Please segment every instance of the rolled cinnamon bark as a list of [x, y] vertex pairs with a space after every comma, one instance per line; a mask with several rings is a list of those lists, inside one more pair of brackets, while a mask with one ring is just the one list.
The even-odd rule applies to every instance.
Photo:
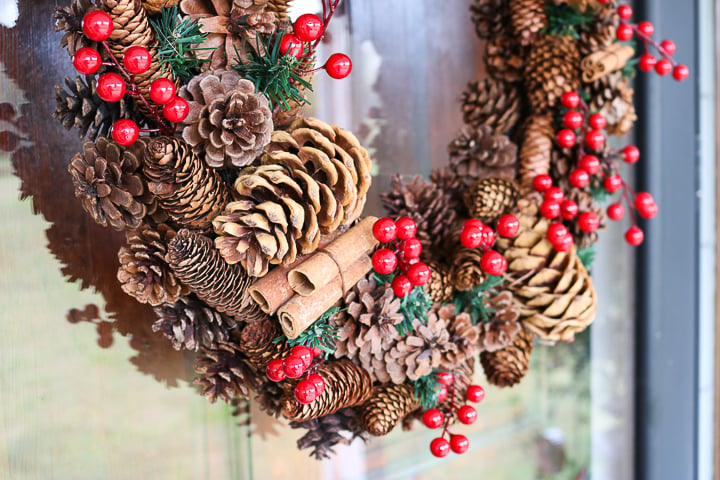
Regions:
[[583, 82], [590, 83], [595, 81], [603, 76], [623, 68], [636, 51], [630, 46], [614, 43], [605, 49], [591, 54], [585, 57], [581, 62], [582, 76]]
[[367, 255], [378, 243], [373, 234], [373, 226], [378, 218], [370, 216], [365, 218], [356, 225], [306, 260], [289, 270], [287, 278], [290, 286], [295, 293], [302, 296], [309, 296], [326, 285], [342, 272], [349, 269], [361, 256]]
[[366, 254], [357, 259], [342, 275], [337, 275], [322, 288], [307, 296], [296, 295], [278, 310], [279, 321], [285, 335], [291, 339], [296, 338], [319, 318], [339, 300], [343, 295], [372, 269], [372, 261]]

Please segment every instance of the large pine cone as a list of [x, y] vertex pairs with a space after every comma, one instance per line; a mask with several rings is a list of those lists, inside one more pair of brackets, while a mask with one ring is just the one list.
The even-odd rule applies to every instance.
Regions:
[[493, 38], [507, 30], [509, 19], [509, 11], [507, 1], [503, 0], [474, 0], [470, 8], [473, 22], [478, 36], [485, 39]]
[[526, 66], [526, 59], [528, 47], [522, 46], [508, 33], [489, 39], [486, 44], [486, 50], [485, 61], [488, 73], [494, 78], [500, 81], [513, 82], [519, 82], [523, 80], [523, 73]]
[[504, 349], [493, 352], [485, 351], [480, 354], [480, 360], [488, 382], [499, 387], [511, 387], [520, 382], [527, 372], [529, 367], [530, 357], [533, 350], [533, 334], [522, 328], [512, 344]]
[[528, 118], [523, 126], [519, 156], [519, 171], [520, 183], [523, 191], [532, 191], [534, 178], [538, 175], [550, 173], [555, 133], [554, 121], [551, 115], [539, 116], [532, 115]]
[[360, 408], [360, 420], [364, 429], [374, 436], [382, 436], [387, 434], [408, 414], [415, 410], [418, 406], [418, 401], [415, 396], [415, 390], [412, 385], [404, 383], [402, 384], [386, 384], [375, 387], [371, 397]]
[[215, 70], [205, 72], [191, 79], [187, 85], [181, 88], [179, 95], [187, 100], [190, 108], [187, 118], [182, 122], [184, 126], [182, 134], [184, 140], [193, 147], [193, 152], [201, 158], [211, 167], [217, 168], [248, 165], [254, 162], [270, 139], [273, 128], [272, 116], [266, 96], [256, 92], [254, 84], [234, 71]]
[[186, 349], [196, 351], [202, 346], [209, 348], [216, 348], [219, 342], [224, 342], [228, 340], [230, 331], [237, 328], [237, 321], [213, 309], [193, 296], [183, 296], [173, 303], [166, 303], [154, 308], [157, 319], [153, 324], [152, 328], [154, 332], [160, 332], [171, 341], [176, 350]]
[[629, 133], [633, 127], [637, 117], [633, 101], [634, 91], [630, 86], [630, 80], [624, 77], [620, 70], [600, 78], [587, 87], [591, 97], [589, 106], [592, 111], [597, 111], [605, 116], [608, 124], [607, 129], [608, 133], [612, 135], [623, 136]]
[[449, 170], [453, 171], [466, 187], [478, 180], [489, 178], [499, 178], [514, 179], [516, 174], [517, 147], [507, 136], [494, 134], [489, 126], [482, 126], [475, 128], [465, 125], [448, 147], [449, 157]]
[[141, 303], [148, 303], [155, 306], [165, 303], [173, 303], [182, 295], [186, 295], [189, 291], [187, 287], [181, 284], [165, 261], [167, 245], [174, 237], [176, 232], [163, 223], [155, 227], [141, 225], [138, 229], [126, 232], [127, 245], [120, 248], [118, 255], [120, 265], [117, 276], [123, 290]]
[[486, 293], [484, 299], [485, 307], [492, 313], [489, 319], [483, 323], [481, 330], [481, 347], [483, 351], [494, 352], [503, 349], [511, 345], [522, 328], [520, 321], [520, 308], [515, 302], [513, 294], [509, 290], [505, 290], [498, 293]]
[[519, 194], [518, 188], [513, 181], [501, 178], [487, 178], [478, 181], [469, 186], [465, 191], [463, 197], [469, 213], [472, 218], [477, 218], [488, 224], [494, 224], [497, 219], [514, 208]]
[[229, 404], [236, 398], [248, 399], [249, 388], [254, 388], [257, 378], [257, 373], [249, 364], [246, 359], [233, 343], [220, 341], [214, 348], [201, 347], [194, 365], [196, 376], [194, 383], [200, 387], [202, 395], [206, 396], [212, 404], [219, 398]]
[[67, 49], [69, 55], [73, 56], [79, 48], [88, 47], [100, 51], [98, 43], [90, 40], [82, 30], [82, 20], [86, 13], [95, 8], [91, 0], [71, 0], [70, 5], [64, 7], [56, 6], [53, 16], [56, 32], [65, 31], [61, 40], [61, 45]]
[[104, 137], [99, 137], [96, 142], [86, 142], [83, 146], [83, 151], [74, 156], [68, 167], [75, 189], [75, 196], [79, 198], [84, 209], [101, 226], [110, 226], [116, 230], [131, 229], [138, 227], [147, 213], [155, 211], [156, 203], [139, 171], [142, 162], [143, 140], [139, 141], [130, 147], [124, 148]]
[[545, 10], [545, 6], [546, 0], [510, 0], [509, 3], [511, 21], [517, 40], [523, 45], [531, 45], [538, 35], [548, 24], [548, 19]]
[[181, 226], [202, 231], [208, 231], [212, 225], [212, 220], [222, 212], [230, 197], [227, 187], [218, 173], [201, 162], [197, 156], [190, 151], [190, 147], [181, 140], [173, 137], [156, 137], [149, 142], [146, 150], [144, 172], [149, 182], [149, 189], [158, 199], [159, 203], [174, 222]]
[[492, 128], [493, 133], [500, 134], [506, 133], [514, 128], [520, 117], [521, 111], [521, 99], [519, 90], [515, 84], [499, 81], [491, 78], [487, 78], [482, 80], [469, 83], [461, 95], [460, 100], [462, 107], [464, 123], [477, 128], [484, 124]]
[[577, 91], [580, 86], [580, 56], [577, 45], [577, 40], [571, 35], [559, 36], [546, 34], [539, 37], [532, 45], [526, 61], [524, 79], [530, 105], [534, 114], [539, 115], [550, 112], [559, 101], [563, 93], [570, 91]]

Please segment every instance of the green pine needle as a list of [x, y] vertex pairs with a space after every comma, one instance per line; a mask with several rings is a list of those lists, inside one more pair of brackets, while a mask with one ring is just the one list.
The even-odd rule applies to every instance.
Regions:
[[414, 330], [413, 323], [415, 319], [419, 320], [421, 324], [425, 325], [427, 321], [427, 314], [432, 306], [432, 302], [429, 296], [422, 287], [414, 287], [409, 294], [402, 298], [399, 311], [403, 314], [404, 320], [399, 324], [395, 326], [400, 336], [406, 336]]
[[284, 340], [292, 347], [299, 345], [303, 345], [309, 348], [318, 348], [324, 352], [328, 356], [333, 355], [336, 349], [336, 341], [339, 336], [340, 327], [332, 325], [328, 321], [343, 309], [337, 307], [333, 307], [327, 311], [307, 329], [294, 339], [289, 339], [284, 335], [277, 338], [272, 342], [278, 343]]
[[180, 78], [183, 83], [187, 83], [191, 78], [197, 74], [201, 65], [209, 61], [209, 59], [200, 59], [195, 57], [192, 52], [211, 49], [192, 46], [203, 43], [208, 35], [201, 32], [198, 20], [187, 17], [180, 18], [177, 5], [163, 8], [159, 18], [149, 18], [150, 22], [158, 40], [160, 61], [169, 65], [176, 77]]
[[596, 12], [592, 9], [587, 9], [584, 13], [565, 3], [557, 4], [551, 2], [547, 2], [545, 7], [548, 20], [548, 25], [543, 29], [543, 33], [558, 36], [568, 36], [579, 37], [578, 30], [584, 25], [594, 20]]
[[438, 398], [441, 389], [441, 385], [434, 372], [433, 373], [410, 382], [414, 387], [416, 400], [418, 399], [420, 406], [424, 411], [436, 407], [438, 403]]
[[495, 311], [489, 308], [485, 304], [485, 293], [496, 291], [497, 287], [502, 284], [504, 280], [502, 276], [489, 276], [486, 281], [471, 290], [466, 292], [456, 291], [453, 300], [457, 312], [465, 312], [469, 314], [473, 323], [486, 322], [490, 320]]
[[593, 244], [591, 245], [577, 250], [577, 254], [581, 261], [584, 267], [590, 272], [592, 267], [592, 265], [595, 259], [596, 253], [595, 245]]

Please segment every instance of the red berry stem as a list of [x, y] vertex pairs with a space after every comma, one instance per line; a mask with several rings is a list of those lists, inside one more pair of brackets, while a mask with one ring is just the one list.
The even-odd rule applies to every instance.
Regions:
[[[637, 222], [634, 209], [634, 206], [630, 194], [631, 188], [623, 179], [623, 187], [622, 198], [625, 202], [631, 218], [632, 225], [637, 225]], [[633, 194], [634, 197], [634, 191]]]
[[630, 26], [635, 34], [640, 38], [643, 42], [645, 53], [649, 53], [648, 43], [654, 47], [662, 57], [670, 61], [673, 67], [679, 64], [674, 60], [673, 56], [666, 51], [661, 45], [661, 44], [654, 40], [650, 37], [646, 35], [638, 28], [638, 24], [629, 22], [621, 21], [620, 23]]
[[[332, 18], [341, 0], [323, 0], [322, 4], [323, 10], [322, 19], [325, 32], [328, 24]], [[323, 33], [312, 45], [310, 49], [314, 51], [317, 46], [318, 46], [324, 35], [324, 31]]]

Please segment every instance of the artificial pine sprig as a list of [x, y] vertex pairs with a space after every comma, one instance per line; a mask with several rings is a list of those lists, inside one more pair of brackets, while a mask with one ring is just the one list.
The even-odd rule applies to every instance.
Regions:
[[198, 73], [199, 66], [211, 60], [198, 58], [190, 53], [197, 51], [211, 49], [191, 46], [203, 43], [207, 37], [207, 33], [202, 33], [198, 19], [193, 19], [189, 17], [182, 18], [178, 13], [177, 5], [161, 9], [161, 15], [157, 18], [150, 18], [150, 22], [158, 40], [160, 61], [169, 64], [175, 75], [185, 83]]
[[275, 339], [272, 343], [278, 343], [284, 340], [292, 347], [299, 345], [305, 346], [309, 348], [318, 348], [324, 352], [328, 356], [334, 354], [336, 347], [336, 341], [339, 336], [340, 327], [332, 325], [328, 321], [343, 309], [337, 307], [333, 307], [327, 311], [315, 322], [295, 339], [289, 339], [283, 335]]
[[591, 244], [590, 246], [578, 249], [577, 254], [583, 265], [588, 271], [590, 271], [596, 255], [596, 251], [595, 244]]
[[421, 324], [425, 325], [427, 321], [427, 314], [432, 306], [432, 301], [428, 295], [422, 287], [414, 287], [409, 294], [402, 298], [399, 312], [403, 314], [404, 319], [400, 324], [396, 325], [396, 329], [401, 336], [406, 336], [414, 329], [413, 324], [414, 320], [418, 319]]
[[435, 372], [410, 382], [413, 386], [415, 390], [415, 396], [423, 410], [434, 408], [438, 405], [438, 397], [440, 393], [442, 385], [439, 381]]
[[545, 7], [548, 20], [548, 25], [543, 29], [543, 33], [558, 36], [568, 36], [579, 37], [578, 29], [582, 26], [590, 22], [594, 21], [596, 13], [594, 9], [587, 9], [584, 13], [565, 3], [556, 4], [552, 2], [547, 2]]
[[454, 294], [453, 301], [457, 312], [465, 312], [469, 314], [473, 323], [484, 322], [489, 321], [495, 312], [485, 305], [485, 297], [486, 293], [495, 291], [498, 286], [503, 282], [503, 276], [489, 276], [485, 282], [466, 292], [458, 291]]

